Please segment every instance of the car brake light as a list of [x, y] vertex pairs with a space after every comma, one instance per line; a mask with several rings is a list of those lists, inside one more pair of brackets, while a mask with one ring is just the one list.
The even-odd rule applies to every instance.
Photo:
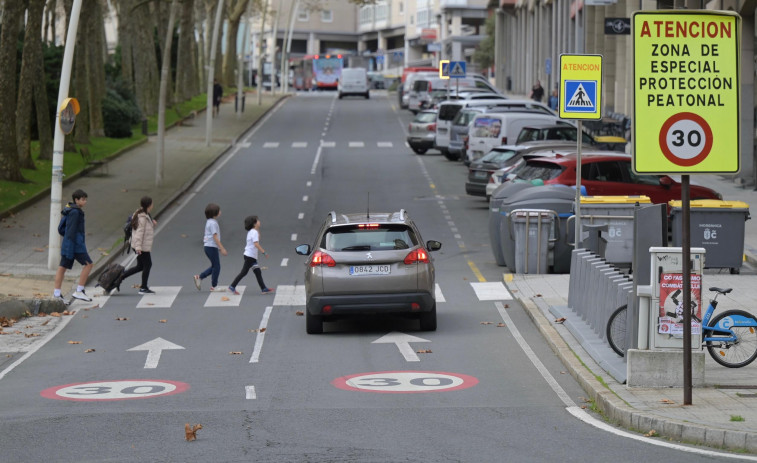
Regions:
[[437, 127], [436, 124], [431, 124], [427, 126], [427, 130], [431, 132], [435, 132]]
[[463, 145], [465, 150], [469, 149], [468, 148], [468, 142], [469, 138], [467, 135], [463, 137]]
[[424, 249], [416, 249], [408, 254], [404, 260], [405, 265], [410, 265], [416, 263], [428, 263], [430, 262], [428, 254]]
[[372, 223], [368, 224], [358, 224], [358, 228], [363, 228], [374, 229], [379, 227], [379, 224], [375, 223]]
[[326, 253], [317, 250], [314, 254], [309, 267], [315, 267], [323, 265], [330, 267], [334, 267], [336, 264], [334, 260], [331, 256]]
[[507, 143], [507, 137], [505, 136], [506, 137], [502, 137], [501, 142], [504, 145], [508, 144]]

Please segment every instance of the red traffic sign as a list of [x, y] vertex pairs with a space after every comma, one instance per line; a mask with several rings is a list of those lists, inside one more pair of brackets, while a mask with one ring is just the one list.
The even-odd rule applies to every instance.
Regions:
[[659, 142], [662, 153], [670, 162], [678, 166], [687, 167], [699, 164], [710, 154], [713, 144], [713, 133], [711, 127], [704, 118], [697, 114], [689, 112], [682, 112], [670, 116], [662, 125], [659, 135]]

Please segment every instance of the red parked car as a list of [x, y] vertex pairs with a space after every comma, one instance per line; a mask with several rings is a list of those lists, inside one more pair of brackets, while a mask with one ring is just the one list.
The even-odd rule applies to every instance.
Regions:
[[[653, 203], [659, 204], [681, 199], [681, 184], [667, 175], [641, 175], [633, 172], [630, 156], [622, 154], [595, 155], [582, 156], [581, 184], [585, 187], [588, 195], [597, 196], [614, 196], [647, 195]], [[546, 184], [561, 184], [570, 186], [575, 185], [577, 157], [574, 153], [569, 155], [546, 158], [535, 158], [527, 160], [515, 174], [516, 181], [541, 179]], [[690, 185], [690, 199], [715, 199], [722, 200], [722, 195], [712, 189], [696, 185]]]

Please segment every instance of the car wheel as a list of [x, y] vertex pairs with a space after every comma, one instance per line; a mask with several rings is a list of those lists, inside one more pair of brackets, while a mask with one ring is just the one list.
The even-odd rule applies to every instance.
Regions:
[[370, 96], [369, 92], [366, 92], [365, 95], [365, 99], [369, 99], [370, 97]]
[[436, 331], [437, 327], [436, 304], [434, 304], [430, 312], [425, 312], [420, 314], [419, 318], [421, 331]]
[[451, 161], [455, 161], [459, 160], [459, 155], [451, 153], [449, 150], [445, 149], [440, 149], [445, 158]]
[[343, 95], [340, 93], [339, 92], [338, 98], [341, 99], [343, 98]]
[[419, 155], [424, 155], [427, 151], [427, 149], [425, 148], [415, 147], [411, 147], [414, 152]]
[[308, 311], [306, 309], [306, 332], [309, 334], [319, 334], [323, 333], [323, 320], [321, 316], [313, 315]]

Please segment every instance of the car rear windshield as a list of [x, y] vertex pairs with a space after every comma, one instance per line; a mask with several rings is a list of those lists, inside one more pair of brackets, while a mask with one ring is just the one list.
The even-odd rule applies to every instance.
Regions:
[[463, 126], [467, 127], [476, 115], [480, 113], [480, 111], [472, 110], [462, 110], [458, 112], [453, 121], [453, 125]]
[[536, 180], [534, 179], [548, 180], [556, 178], [565, 169], [561, 166], [550, 162], [527, 161], [527, 163], [521, 166], [517, 172], [517, 178], [523, 180]]
[[504, 149], [505, 150], [499, 149], [501, 150], [492, 150], [479, 160], [484, 163], [499, 163], [504, 162], [510, 159], [517, 154], [516, 151]]
[[408, 249], [417, 245], [417, 239], [411, 228], [403, 224], [356, 224], [330, 228], [324, 236], [321, 246], [329, 251], [367, 251]]
[[438, 115], [439, 120], [452, 121], [460, 111], [464, 105], [461, 104], [442, 104], [439, 109], [439, 117]]
[[432, 112], [419, 112], [415, 117], [413, 121], [414, 122], [435, 122], [436, 120], [436, 113]]

